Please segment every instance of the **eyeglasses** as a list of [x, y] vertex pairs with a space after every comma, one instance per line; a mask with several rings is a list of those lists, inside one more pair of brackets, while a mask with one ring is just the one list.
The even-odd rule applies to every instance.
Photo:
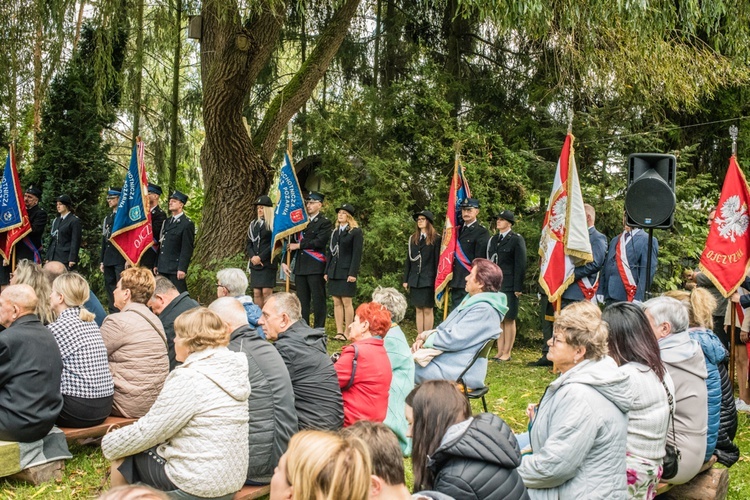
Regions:
[[219, 283], [216, 283], [216, 286], [219, 287], [223, 288], [227, 290], [229, 289], [226, 286]]
[[554, 335], [551, 338], [551, 345], [553, 345], [553, 346], [557, 343], [567, 343], [565, 339], [561, 337], [558, 337]]

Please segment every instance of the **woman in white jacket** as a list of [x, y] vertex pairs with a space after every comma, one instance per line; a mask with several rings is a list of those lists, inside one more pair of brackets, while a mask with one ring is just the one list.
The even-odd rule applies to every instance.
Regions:
[[173, 498], [229, 498], [244, 485], [248, 464], [248, 398], [250, 391], [246, 355], [229, 351], [226, 347], [229, 339], [221, 318], [206, 308], [196, 308], [179, 316], [175, 323], [175, 343], [176, 359], [184, 363], [170, 373], [160, 394], [148, 413], [134, 424], [107, 434], [102, 441], [102, 450], [107, 459], [112, 460], [111, 486], [140, 482], [170, 493]]
[[518, 469], [531, 499], [574, 499], [578, 498], [615, 500], [627, 498], [626, 469], [626, 445], [628, 425], [628, 414], [633, 400], [629, 377], [619, 370], [614, 360], [607, 355], [607, 325], [602, 321], [599, 308], [586, 300], [567, 306], [555, 320], [553, 336], [548, 342], [550, 347], [548, 357], [561, 372], [561, 376], [548, 386], [538, 406], [530, 405], [528, 413], [532, 421], [530, 435], [533, 454], [524, 456]]

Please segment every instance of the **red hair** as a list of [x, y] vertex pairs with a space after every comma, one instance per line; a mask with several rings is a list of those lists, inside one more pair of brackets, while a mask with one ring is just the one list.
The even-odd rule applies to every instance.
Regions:
[[391, 325], [391, 319], [390, 312], [381, 304], [374, 302], [360, 304], [355, 313], [361, 321], [367, 321], [369, 324], [369, 330], [374, 335], [385, 336]]

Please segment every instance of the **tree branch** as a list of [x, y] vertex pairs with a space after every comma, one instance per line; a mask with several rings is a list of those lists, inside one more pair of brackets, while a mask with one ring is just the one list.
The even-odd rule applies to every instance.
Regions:
[[287, 123], [309, 98], [337, 52], [349, 28], [350, 24], [359, 4], [359, 0], [343, 0], [342, 4], [330, 20], [309, 57], [302, 65], [300, 69], [282, 91], [270, 104], [259, 127], [254, 136], [253, 140], [255, 147], [260, 149], [263, 160], [269, 163]]

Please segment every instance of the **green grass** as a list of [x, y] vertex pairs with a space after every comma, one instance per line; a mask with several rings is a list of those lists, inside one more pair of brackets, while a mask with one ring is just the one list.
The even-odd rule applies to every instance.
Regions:
[[[515, 432], [525, 432], [527, 425], [525, 410], [528, 403], [538, 402], [546, 386], [554, 377], [547, 368], [526, 367], [526, 363], [537, 359], [540, 354], [541, 336], [538, 332], [524, 333], [524, 337], [519, 337], [511, 361], [502, 364], [490, 363], [487, 379], [490, 390], [486, 398], [489, 410], [503, 418]], [[74, 459], [67, 461], [62, 480], [37, 487], [28, 486], [23, 483], [0, 479], [0, 499], [85, 499], [94, 498], [103, 490], [108, 464], [97, 447], [89, 446], [71, 446]], [[730, 469], [729, 499], [738, 500], [750, 499], [750, 415], [740, 413], [738, 433], [735, 441], [742, 451], [740, 461]], [[401, 326], [409, 338], [413, 339], [415, 335], [413, 323], [405, 322]], [[412, 485], [411, 462], [408, 458], [405, 462], [407, 485]], [[342, 349], [343, 343], [331, 341], [328, 348], [332, 352]], [[475, 400], [472, 405], [475, 412], [482, 412], [481, 401]], [[334, 330], [333, 325], [329, 325], [329, 331]]]

